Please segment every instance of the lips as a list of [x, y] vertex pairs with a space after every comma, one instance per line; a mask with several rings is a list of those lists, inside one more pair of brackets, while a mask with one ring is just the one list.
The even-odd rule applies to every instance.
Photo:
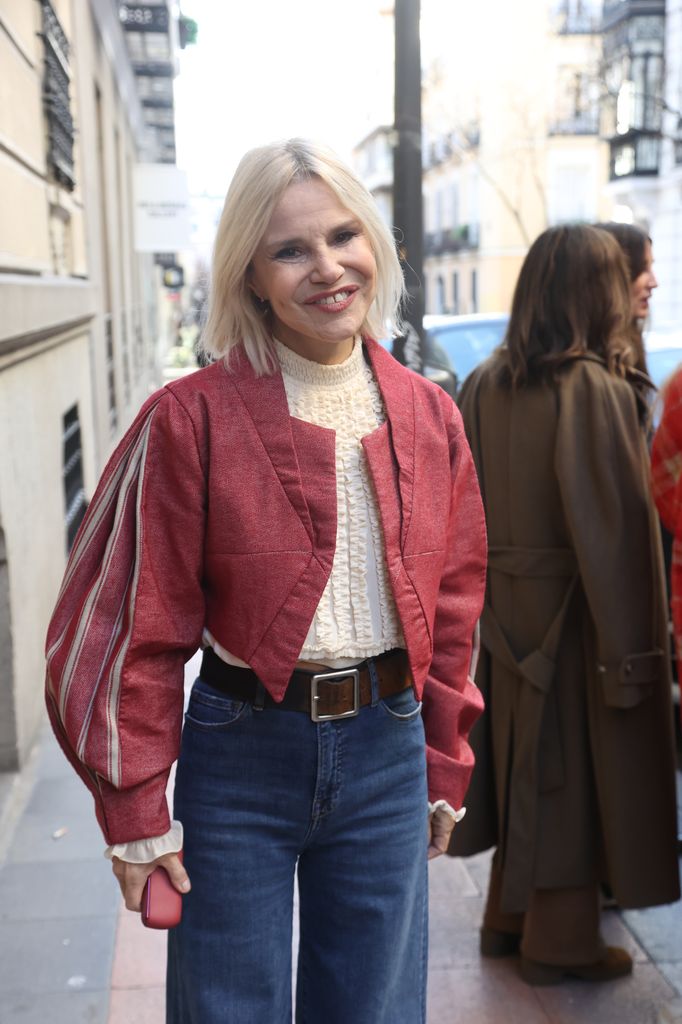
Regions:
[[343, 288], [338, 288], [334, 290], [316, 294], [305, 300], [304, 304], [307, 306], [313, 306], [325, 312], [337, 312], [342, 311], [348, 307], [358, 289], [358, 285], [350, 285]]

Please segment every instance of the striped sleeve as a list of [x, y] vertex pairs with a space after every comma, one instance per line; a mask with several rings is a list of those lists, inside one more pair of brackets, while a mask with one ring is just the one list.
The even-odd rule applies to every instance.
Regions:
[[166, 388], [149, 399], [107, 465], [74, 544], [48, 631], [46, 697], [51, 722], [62, 748], [94, 796], [97, 818], [109, 845], [164, 834], [171, 825], [164, 793], [170, 768], [178, 753], [182, 717], [184, 664], [199, 646], [204, 616], [204, 600], [201, 586], [205, 499], [205, 480], [191, 420], [173, 393]]

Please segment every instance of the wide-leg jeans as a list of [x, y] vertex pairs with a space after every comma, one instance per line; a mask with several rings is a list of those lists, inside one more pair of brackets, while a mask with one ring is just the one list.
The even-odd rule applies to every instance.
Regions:
[[419, 706], [411, 689], [364, 707], [354, 717], [315, 724], [306, 713], [276, 709], [257, 710], [250, 704], [232, 700], [199, 679], [194, 685], [186, 715], [175, 787], [175, 816], [185, 824], [184, 858], [193, 888], [183, 899], [183, 922], [169, 933], [167, 1024], [286, 1024], [292, 1020], [292, 928], [295, 874], [298, 878], [300, 935], [296, 990], [296, 1024], [421, 1024], [425, 1021], [427, 938], [427, 802], [424, 731]]

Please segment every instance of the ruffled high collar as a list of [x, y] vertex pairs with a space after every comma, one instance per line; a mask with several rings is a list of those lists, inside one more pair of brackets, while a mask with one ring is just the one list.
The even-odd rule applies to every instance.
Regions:
[[363, 369], [363, 361], [362, 346], [360, 339], [356, 337], [354, 341], [353, 351], [343, 363], [337, 364], [323, 364], [304, 358], [273, 337], [274, 348], [283, 373], [290, 378], [307, 384], [311, 384], [323, 387], [336, 387], [344, 385], [362, 375]]

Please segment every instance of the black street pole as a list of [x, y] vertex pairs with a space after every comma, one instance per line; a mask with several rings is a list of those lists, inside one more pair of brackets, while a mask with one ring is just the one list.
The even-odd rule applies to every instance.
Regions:
[[405, 364], [420, 373], [423, 367], [423, 337], [424, 291], [422, 282], [423, 268], [422, 158], [421, 117], [420, 0], [394, 0], [395, 34], [395, 131], [393, 201], [393, 219], [397, 234], [399, 252], [409, 299], [405, 319], [408, 325], [408, 331], [404, 338], [403, 357]]

